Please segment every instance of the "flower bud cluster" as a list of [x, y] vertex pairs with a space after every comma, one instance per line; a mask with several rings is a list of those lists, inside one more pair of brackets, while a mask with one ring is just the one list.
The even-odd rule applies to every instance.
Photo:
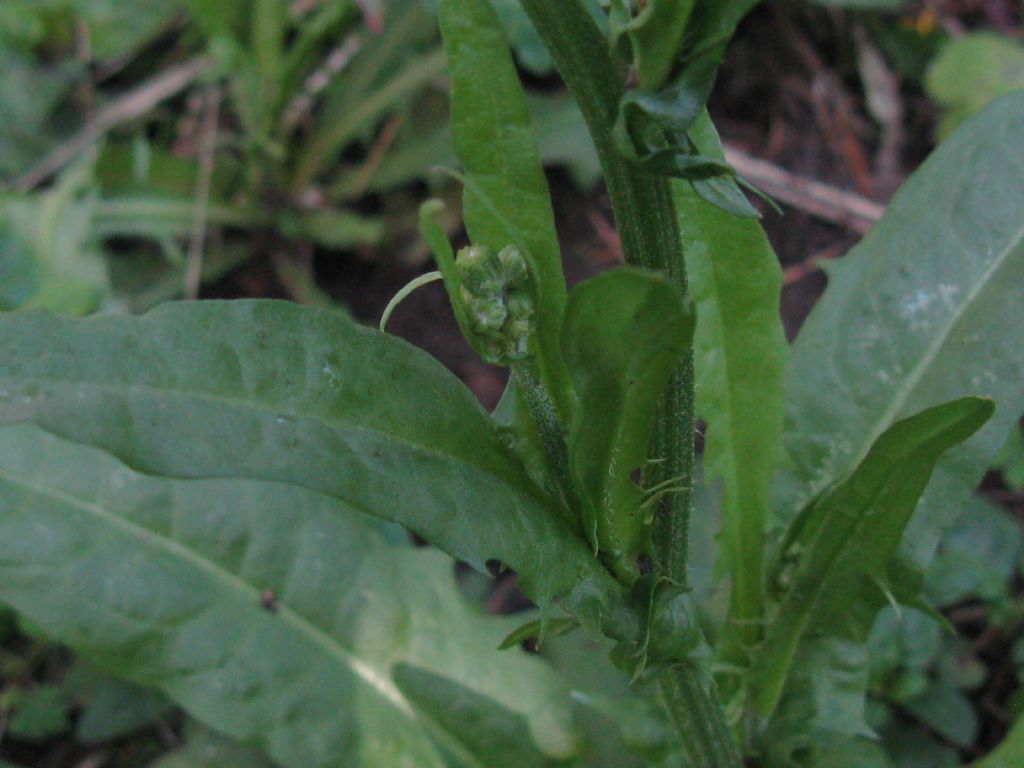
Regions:
[[474, 345], [488, 363], [507, 364], [520, 361], [528, 357], [529, 338], [534, 328], [535, 303], [532, 298], [528, 265], [520, 250], [514, 246], [508, 246], [496, 254], [486, 247], [473, 245], [462, 249], [456, 257], [456, 265], [461, 283], [460, 295], [471, 330], [476, 336]]

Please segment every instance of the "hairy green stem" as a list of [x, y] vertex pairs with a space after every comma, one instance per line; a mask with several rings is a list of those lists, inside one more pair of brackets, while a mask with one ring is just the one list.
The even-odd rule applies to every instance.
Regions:
[[[599, 155], [626, 261], [637, 265], [665, 271], [686, 288], [686, 271], [679, 229], [668, 180], [645, 173], [628, 162], [615, 145], [613, 129], [624, 88], [624, 74], [613, 59], [607, 42], [579, 0], [523, 0], [523, 5], [550, 51], [559, 70], [580, 106]], [[688, 351], [671, 379], [660, 404], [651, 447], [651, 457], [657, 461], [650, 465], [644, 480], [649, 487], [673, 478], [683, 491], [666, 497], [658, 512], [654, 537], [656, 553], [663, 572], [682, 586], [686, 584], [689, 515], [693, 470], [693, 373], [692, 351]]]
[[[625, 257], [629, 263], [665, 271], [686, 289], [686, 270], [679, 228], [668, 181], [645, 173], [628, 162], [616, 148], [613, 131], [625, 79], [622, 68], [614, 61], [607, 42], [580, 0], [520, 0], [552, 56], [559, 71], [580, 106], [600, 158]], [[682, 491], [665, 497], [657, 512], [653, 539], [660, 572], [682, 586], [687, 582], [688, 531], [694, 459], [694, 377], [692, 348], [674, 373], [660, 402], [649, 451], [651, 460], [643, 481], [649, 487], [673, 478]], [[690, 759], [695, 765], [719, 768], [738, 768], [742, 762], [711, 689], [703, 685], [692, 669], [678, 666], [658, 676], [664, 706], [686, 745], [694, 751]]]
[[[536, 428], [546, 463], [553, 473], [559, 489], [569, 509], [575, 511], [579, 509], [580, 499], [569, 465], [565, 433], [558, 417], [557, 411], [533, 367], [527, 364], [519, 364], [512, 367], [512, 375], [522, 394]], [[569, 522], [579, 527], [580, 522], [574, 519]]]
[[663, 707], [682, 737], [683, 748], [686, 755], [688, 768], [730, 768], [742, 766], [742, 760], [738, 748], [731, 735], [714, 692], [709, 690], [699, 671], [692, 667], [678, 666], [661, 675], [659, 681], [659, 694]]

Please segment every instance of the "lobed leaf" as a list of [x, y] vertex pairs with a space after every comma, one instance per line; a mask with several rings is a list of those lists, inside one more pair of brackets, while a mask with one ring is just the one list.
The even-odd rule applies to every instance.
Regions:
[[[517, 724], [521, 748], [551, 759], [571, 757], [577, 746], [567, 695], [551, 671], [521, 653], [496, 654], [494, 649], [515, 621], [485, 619], [467, 605], [453, 583], [451, 560], [434, 550], [416, 549], [348, 506], [315, 493], [288, 486], [236, 480], [175, 481], [138, 475], [94, 448], [75, 446], [24, 425], [0, 429], [0, 598], [52, 637], [66, 643], [103, 667], [139, 683], [160, 688], [201, 722], [261, 749], [283, 765], [296, 768], [334, 768], [341, 765], [442, 767], [449, 743], [462, 743], [466, 766], [490, 766], [498, 758], [470, 725], [479, 699]], [[394, 676], [395, 665], [413, 665], [469, 698], [465, 721], [443, 720], [404, 692]]]
[[830, 635], [862, 642], [878, 610], [902, 590], [905, 574], [894, 559], [903, 533], [942, 453], [972, 436], [993, 415], [993, 402], [978, 398], [963, 398], [897, 422], [877, 440], [856, 470], [808, 506], [786, 533], [776, 566], [768, 576], [785, 590], [765, 632], [765, 639], [753, 655], [748, 681], [756, 709], [765, 717], [773, 712], [788, 676], [801, 639], [810, 635]]
[[360, 511], [401, 523], [446, 551], [481, 568], [491, 558], [517, 570], [524, 591], [543, 607], [558, 597], [588, 627], [612, 618], [608, 610], [619, 602], [620, 589], [559, 514], [552, 500], [538, 490], [503, 443], [496, 427], [468, 390], [436, 361], [396, 338], [359, 327], [340, 314], [270, 300], [167, 304], [142, 317], [104, 316], [74, 322], [37, 312], [0, 316], [0, 422], [32, 421], [65, 438], [102, 447], [138, 471], [179, 478], [237, 477], [287, 483], [330, 495]]
[[774, 714], [755, 736], [755, 749], [763, 756], [764, 768], [789, 768], [795, 764], [808, 768], [889, 768], [890, 763], [864, 717], [868, 685], [868, 659], [864, 644], [832, 637], [808, 637], [801, 643], [799, 653], [800, 663], [795, 666]]
[[534, 348], [539, 374], [563, 419], [569, 417], [571, 400], [567, 374], [559, 355], [558, 338], [567, 297], [550, 197], [539, 157], [529, 108], [498, 18], [487, 0], [441, 0], [438, 11], [451, 80], [451, 120], [455, 151], [466, 172], [467, 186], [464, 196], [464, 218], [471, 243], [489, 248], [496, 254], [509, 245], [519, 246], [529, 265], [537, 309], [537, 324]]
[[635, 268], [622, 268], [595, 277], [577, 286], [570, 295], [562, 336], [562, 349], [580, 405], [569, 431], [569, 465], [583, 495], [584, 531], [594, 548], [620, 576], [629, 582], [637, 576], [636, 557], [645, 551], [650, 514], [644, 507], [644, 494], [632, 476], [645, 461], [657, 401], [691, 337], [694, 321], [681, 289], [659, 274]]
[[1024, 392], [1018, 384], [1024, 374], [1024, 326], [1020, 322], [1020, 308], [1024, 303], [1024, 185], [1020, 184], [1024, 161], [1016, 148], [1024, 145], [1024, 92], [1001, 98], [942, 145], [894, 198], [882, 220], [848, 256], [828, 268], [829, 286], [792, 347], [786, 393], [786, 449], [793, 463], [778, 482], [777, 510], [782, 520], [791, 520], [807, 502], [861, 461], [873, 442], [898, 418], [970, 392], [992, 397], [999, 407], [985, 430], [941, 460], [902, 547], [918, 568], [927, 564], [943, 531], [955, 520], [1024, 407]]

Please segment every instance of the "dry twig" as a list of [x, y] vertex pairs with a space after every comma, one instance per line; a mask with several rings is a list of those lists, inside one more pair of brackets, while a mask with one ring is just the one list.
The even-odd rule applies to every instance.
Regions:
[[58, 146], [41, 161], [14, 183], [14, 189], [20, 192], [27, 192], [39, 185], [92, 145], [115, 126], [141, 116], [159, 104], [184, 90], [211, 66], [211, 60], [204, 58], [197, 58], [163, 72], [124, 94], [98, 112], [95, 118], [72, 137]]
[[201, 281], [203, 254], [206, 238], [210, 193], [213, 172], [219, 117], [221, 93], [218, 87], [212, 86], [206, 94], [206, 114], [199, 152], [199, 170], [196, 187], [195, 217], [191, 234], [188, 260], [185, 273], [185, 296], [189, 299], [197, 299]]
[[753, 157], [732, 146], [726, 145], [725, 154], [727, 162], [735, 168], [738, 173], [771, 196], [787, 204], [827, 221], [845, 226], [863, 235], [881, 217], [885, 207], [855, 193], [844, 191], [820, 182], [797, 175], [771, 163]]

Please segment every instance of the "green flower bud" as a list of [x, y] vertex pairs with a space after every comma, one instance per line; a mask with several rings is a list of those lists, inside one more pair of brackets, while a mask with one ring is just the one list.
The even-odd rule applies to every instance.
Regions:
[[455, 261], [461, 283], [459, 296], [472, 337], [469, 341], [486, 362], [505, 365], [525, 359], [529, 354], [529, 340], [534, 327], [535, 304], [530, 291], [530, 279], [528, 263], [517, 246], [509, 246], [496, 254], [485, 246], [471, 246], [460, 250]]
[[498, 262], [506, 287], [516, 287], [526, 284], [529, 276], [528, 265], [520, 250], [515, 246], [507, 246], [498, 255]]

